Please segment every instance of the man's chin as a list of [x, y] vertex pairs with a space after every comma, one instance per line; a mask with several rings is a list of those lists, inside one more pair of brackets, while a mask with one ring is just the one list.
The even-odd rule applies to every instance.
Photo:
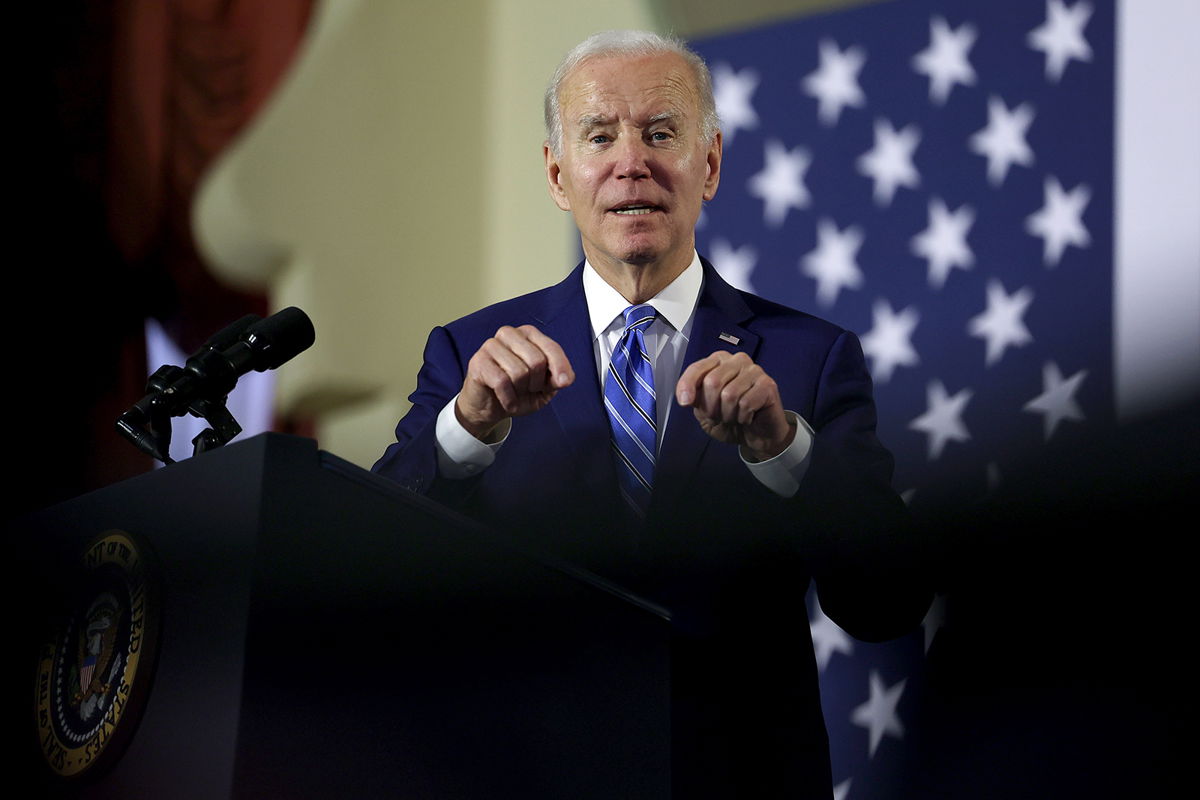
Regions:
[[656, 264], [661, 260], [661, 253], [657, 251], [647, 250], [628, 251], [621, 259], [623, 263], [632, 267], [642, 268]]
[[[635, 269], [639, 271], [652, 271], [686, 267], [690, 261], [694, 246], [680, 249], [662, 241], [661, 237], [630, 237], [621, 242], [621, 246], [604, 249], [596, 248], [598, 259], [588, 257], [593, 266], [597, 266], [597, 259], [602, 260], [613, 268]], [[679, 261], [687, 261], [680, 267]], [[585, 253], [590, 249], [585, 246]]]
[[619, 252], [619, 257], [622, 262], [631, 266], [640, 267], [650, 267], [670, 260], [672, 251], [660, 242], [654, 241], [648, 237], [644, 239], [628, 242], [624, 248]]

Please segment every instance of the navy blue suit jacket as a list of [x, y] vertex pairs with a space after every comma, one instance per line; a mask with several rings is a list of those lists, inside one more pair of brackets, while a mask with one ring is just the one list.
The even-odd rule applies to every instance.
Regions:
[[[683, 796], [714, 796], [753, 785], [760, 796], [829, 796], [829, 764], [804, 597], [814, 576], [824, 611], [855, 636], [875, 640], [898, 635], [919, 622], [929, 598], [895, 571], [904, 518], [903, 505], [890, 487], [892, 459], [876, 437], [871, 382], [857, 337], [833, 324], [732, 288], [703, 260], [704, 281], [684, 361], [685, 366], [719, 349], [746, 353], [777, 382], [784, 407], [801, 415], [816, 432], [811, 464], [795, 498], [780, 498], [754, 479], [734, 448], [704, 434], [690, 409], [673, 406], [660, 448], [653, 497], [644, 528], [630, 533], [619, 494], [582, 282], [582, 264], [557, 285], [486, 308], [431, 332], [410, 411], [397, 425], [396, 439], [373, 470], [559, 556], [565, 556], [623, 583], [671, 609], [681, 657], [677, 691], [702, 696], [682, 725], [692, 736], [683, 759], [704, 766]], [[577, 375], [543, 410], [513, 420], [510, 435], [490, 467], [466, 481], [438, 477], [434, 442], [437, 415], [461, 387], [469, 359], [500, 326], [531, 324], [560, 344]], [[674, 387], [659, 387], [659, 397], [674, 400]]]

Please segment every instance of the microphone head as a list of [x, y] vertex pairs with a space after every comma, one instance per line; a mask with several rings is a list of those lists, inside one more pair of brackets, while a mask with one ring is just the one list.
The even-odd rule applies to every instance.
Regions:
[[253, 324], [246, 329], [242, 338], [252, 351], [251, 367], [260, 372], [276, 368], [311, 346], [315, 340], [315, 329], [308, 315], [299, 308], [288, 307], [267, 318]]

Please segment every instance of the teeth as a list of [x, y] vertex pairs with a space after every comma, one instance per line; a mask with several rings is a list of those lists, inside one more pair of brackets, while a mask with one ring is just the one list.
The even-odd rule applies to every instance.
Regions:
[[632, 207], [617, 209], [614, 213], [625, 215], [639, 215], [651, 213], [654, 209], [651, 207], [639, 206], [637, 207]]

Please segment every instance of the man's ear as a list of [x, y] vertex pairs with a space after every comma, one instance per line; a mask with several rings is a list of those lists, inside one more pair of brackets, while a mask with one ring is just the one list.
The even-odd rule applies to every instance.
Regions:
[[570, 211], [570, 205], [562, 181], [562, 174], [561, 167], [548, 142], [543, 142], [543, 149], [546, 168], [546, 175], [550, 196], [561, 210]]
[[703, 199], [710, 202], [716, 193], [719, 182], [722, 157], [722, 131], [717, 130], [706, 154], [707, 166], [707, 173], [704, 185]]

